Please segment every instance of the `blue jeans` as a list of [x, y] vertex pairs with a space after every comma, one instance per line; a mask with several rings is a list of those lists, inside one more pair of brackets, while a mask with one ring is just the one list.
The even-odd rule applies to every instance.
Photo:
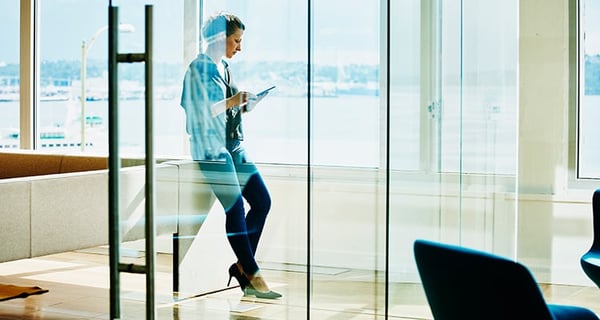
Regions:
[[[254, 258], [267, 216], [271, 206], [271, 200], [269, 192], [260, 173], [252, 162], [247, 162], [244, 150], [240, 148], [236, 151], [227, 153], [218, 161], [200, 161], [200, 169], [210, 185], [215, 195], [225, 209], [227, 238], [245, 273], [251, 275], [255, 274], [259, 268]], [[243, 198], [249, 203], [250, 208], [246, 215]]]

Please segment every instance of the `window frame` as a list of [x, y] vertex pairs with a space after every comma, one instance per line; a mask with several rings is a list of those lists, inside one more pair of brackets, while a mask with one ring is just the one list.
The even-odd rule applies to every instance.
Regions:
[[571, 189], [588, 189], [598, 187], [599, 178], [581, 178], [579, 170], [579, 160], [580, 118], [580, 108], [581, 96], [584, 91], [585, 82], [584, 65], [584, 58], [583, 41], [584, 33], [581, 16], [584, 13], [582, 0], [569, 0], [569, 82], [568, 133], [568, 187]]
[[37, 77], [39, 66], [38, 55], [39, 45], [39, 22], [39, 16], [38, 11], [39, 5], [37, 0], [20, 0], [20, 52], [19, 57], [20, 105], [19, 109], [20, 115], [20, 133], [19, 137], [20, 149], [36, 150], [36, 142], [34, 138], [36, 135], [36, 115], [39, 87], [39, 81]]

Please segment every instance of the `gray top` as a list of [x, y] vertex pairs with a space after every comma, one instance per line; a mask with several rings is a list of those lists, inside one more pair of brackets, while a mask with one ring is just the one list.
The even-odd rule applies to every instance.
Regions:
[[190, 137], [191, 156], [195, 160], [214, 160], [221, 159], [223, 154], [228, 150], [232, 151], [239, 146], [243, 137], [241, 121], [242, 108], [238, 107], [229, 108], [226, 112], [213, 116], [211, 107], [216, 103], [234, 95], [239, 91], [232, 81], [228, 64], [223, 61], [225, 69], [225, 79], [221, 76], [215, 63], [206, 54], [199, 54], [197, 58], [191, 62], [185, 75], [181, 100], [181, 105], [186, 113], [186, 130]]

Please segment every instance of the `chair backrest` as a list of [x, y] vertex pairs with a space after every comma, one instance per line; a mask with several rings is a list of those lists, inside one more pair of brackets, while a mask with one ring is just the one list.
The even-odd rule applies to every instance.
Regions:
[[593, 241], [592, 246], [590, 250], [600, 250], [600, 189], [596, 189], [593, 195], [592, 200], [593, 227]]
[[414, 252], [417, 266], [424, 290], [433, 315], [435, 320], [474, 319], [553, 319], [537, 283], [527, 268], [521, 264], [499, 256], [467, 248], [424, 240], [416, 240], [414, 244]]

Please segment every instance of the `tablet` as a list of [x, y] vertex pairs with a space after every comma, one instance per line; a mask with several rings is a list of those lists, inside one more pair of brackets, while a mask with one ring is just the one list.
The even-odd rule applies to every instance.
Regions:
[[260, 92], [255, 95], [258, 97], [260, 97], [265, 95], [270, 91], [276, 87], [277, 86], [273, 86]]

